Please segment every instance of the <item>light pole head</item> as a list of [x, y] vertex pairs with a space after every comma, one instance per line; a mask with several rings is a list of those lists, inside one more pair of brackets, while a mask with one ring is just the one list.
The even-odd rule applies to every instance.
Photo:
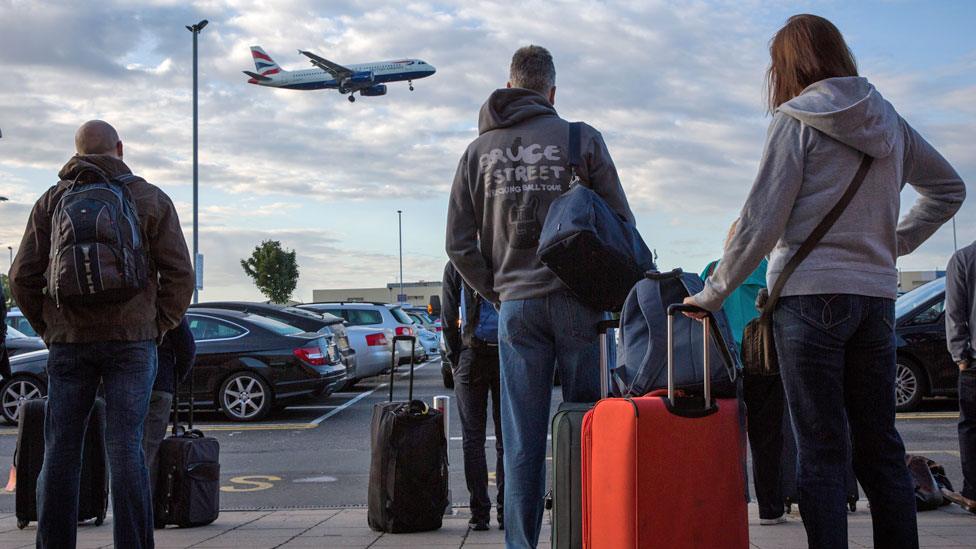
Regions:
[[194, 25], [190, 26], [190, 25], [186, 26], [187, 30], [188, 30], [194, 33], [198, 33], [204, 29], [208, 24], [208, 20], [204, 19]]

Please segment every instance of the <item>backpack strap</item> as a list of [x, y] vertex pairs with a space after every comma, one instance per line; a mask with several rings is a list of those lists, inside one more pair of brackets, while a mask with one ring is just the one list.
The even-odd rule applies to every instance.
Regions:
[[115, 181], [125, 185], [139, 181], [141, 178], [130, 173], [131, 174], [123, 174], [110, 179], [113, 181]]

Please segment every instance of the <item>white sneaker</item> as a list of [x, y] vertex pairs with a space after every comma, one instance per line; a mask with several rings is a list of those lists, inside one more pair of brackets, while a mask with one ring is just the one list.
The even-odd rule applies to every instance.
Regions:
[[770, 519], [760, 519], [760, 525], [766, 526], [769, 525], [776, 525], [786, 523], [787, 521], [785, 514], [778, 517]]

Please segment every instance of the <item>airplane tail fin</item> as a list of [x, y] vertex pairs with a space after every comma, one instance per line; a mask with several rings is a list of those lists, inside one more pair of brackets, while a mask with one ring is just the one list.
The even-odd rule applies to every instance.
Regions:
[[277, 63], [259, 46], [253, 46], [250, 48], [257, 72], [262, 76], [268, 78], [283, 71]]

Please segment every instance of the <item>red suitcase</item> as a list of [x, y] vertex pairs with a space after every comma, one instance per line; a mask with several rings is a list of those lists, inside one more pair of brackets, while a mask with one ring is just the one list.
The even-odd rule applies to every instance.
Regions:
[[[669, 374], [667, 395], [650, 395], [638, 398], [610, 398], [601, 400], [584, 418], [582, 441], [583, 526], [584, 548], [591, 549], [663, 548], [672, 549], [732, 549], [749, 547], [748, 517], [744, 435], [736, 399], [711, 399], [706, 344], [704, 396], [688, 397], [674, 394], [671, 353], [673, 315], [686, 310], [701, 310], [673, 304], [668, 310]], [[703, 321], [706, 343], [710, 338], [711, 317]]]

